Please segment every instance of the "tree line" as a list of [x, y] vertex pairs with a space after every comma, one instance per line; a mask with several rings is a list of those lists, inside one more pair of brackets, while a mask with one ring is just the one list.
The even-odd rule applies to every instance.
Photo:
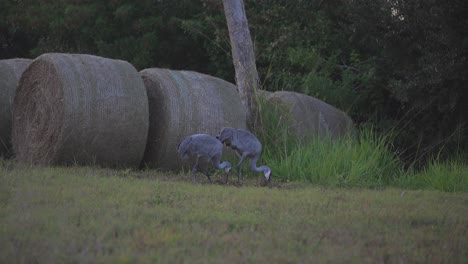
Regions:
[[[347, 112], [359, 126], [371, 126], [379, 132], [391, 136], [393, 146], [402, 159], [409, 164], [422, 162], [435, 155], [446, 157], [465, 152], [468, 148], [468, 16], [468, 2], [463, 0], [444, 1], [433, 0], [245, 0], [246, 11], [255, 51], [257, 67], [262, 87], [268, 91], [287, 90], [308, 94], [331, 104]], [[22, 0], [0, 1], [0, 59], [19, 57], [32, 58], [46, 52], [86, 53], [129, 61], [139, 70], [151, 67], [191, 70], [213, 75], [234, 83], [234, 70], [231, 57], [231, 50], [222, 1], [216, 0], [143, 0], [139, 1], [121, 0], [50, 0], [44, 1]]]

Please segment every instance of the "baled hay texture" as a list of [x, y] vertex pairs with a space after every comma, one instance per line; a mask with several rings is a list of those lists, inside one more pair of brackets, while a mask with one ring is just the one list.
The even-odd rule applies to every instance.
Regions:
[[14, 102], [13, 145], [17, 160], [25, 163], [45, 165], [52, 164], [77, 164], [111, 166], [139, 166], [144, 153], [149, 123], [148, 101], [144, 85], [136, 69], [128, 62], [103, 58], [90, 55], [50, 53], [42, 55], [35, 59], [22, 76]]
[[180, 169], [184, 165], [178, 155], [177, 150], [178, 145], [182, 139], [191, 134], [204, 133], [215, 136], [219, 133], [222, 127], [246, 128], [246, 115], [235, 85], [211, 76], [189, 71], [176, 71], [164, 69], [150, 68], [140, 72], [148, 92], [150, 115], [150, 126], [147, 146], [144, 159], [144, 164], [150, 167], [156, 167], [166, 169]]
[[310, 96], [294, 92], [282, 91], [278, 91], [267, 96], [267, 101], [286, 106], [289, 111], [288, 117], [297, 138], [302, 139], [315, 135], [322, 136], [329, 136], [332, 138], [338, 138], [353, 133], [353, 123], [350, 117], [342, 111], [322, 101]]
[[11, 157], [12, 155], [11, 137], [12, 115], [12, 110], [13, 102], [17, 86], [20, 78], [25, 69], [28, 67], [32, 60], [28, 59], [9, 59], [7, 60], [0, 60], [0, 157]]

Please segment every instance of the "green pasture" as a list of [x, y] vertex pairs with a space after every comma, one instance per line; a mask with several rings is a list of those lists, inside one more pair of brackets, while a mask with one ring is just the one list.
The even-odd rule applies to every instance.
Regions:
[[[323, 187], [305, 182], [285, 182], [275, 181], [268, 187], [256, 186], [257, 177], [246, 177], [242, 187], [234, 184], [208, 184], [206, 177], [199, 175], [200, 184], [193, 184], [191, 175], [151, 171], [114, 170], [89, 167], [51, 168], [22, 168], [9, 161], [0, 164], [0, 263], [228, 263], [466, 263], [468, 259], [468, 193], [452, 193], [430, 190], [412, 190], [389, 187], [377, 189]], [[224, 177], [216, 174], [212, 177], [216, 182]]]

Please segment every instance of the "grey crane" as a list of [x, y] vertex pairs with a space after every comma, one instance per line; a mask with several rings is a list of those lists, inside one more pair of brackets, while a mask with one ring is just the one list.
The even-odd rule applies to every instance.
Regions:
[[268, 183], [270, 180], [271, 170], [267, 165], [263, 165], [258, 168], [256, 164], [261, 154], [262, 149], [262, 145], [255, 135], [248, 131], [243, 129], [237, 129], [229, 127], [224, 127], [216, 138], [220, 140], [224, 144], [234, 149], [239, 156], [240, 160], [236, 167], [238, 172], [238, 183], [240, 183], [241, 167], [242, 163], [246, 158], [250, 158], [250, 167], [253, 171], [258, 172], [263, 172], [265, 177]]
[[225, 169], [226, 174], [230, 172], [231, 168], [231, 164], [228, 162], [224, 162], [220, 163], [221, 158], [222, 154], [223, 145], [219, 140], [212, 136], [207, 134], [194, 134], [188, 136], [181, 141], [178, 146], [178, 152], [181, 158], [185, 160], [189, 158], [194, 158], [195, 162], [192, 170], [194, 183], [196, 183], [196, 179], [197, 167], [200, 159], [205, 159], [207, 162], [205, 174], [210, 182], [211, 184], [212, 182], [208, 172], [209, 166], [210, 161], [214, 167], [218, 169]]

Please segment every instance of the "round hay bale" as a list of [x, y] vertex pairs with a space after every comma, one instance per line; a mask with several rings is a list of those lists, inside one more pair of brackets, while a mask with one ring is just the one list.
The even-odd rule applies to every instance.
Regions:
[[9, 59], [7, 60], [0, 60], [0, 157], [10, 158], [12, 155], [11, 136], [12, 116], [12, 110], [13, 102], [17, 86], [20, 78], [25, 69], [28, 67], [32, 60], [28, 59]]
[[246, 128], [246, 115], [235, 85], [214, 77], [195, 72], [150, 68], [140, 72], [146, 87], [149, 101], [150, 117], [150, 124], [147, 147], [144, 158], [144, 165], [165, 169], [179, 169], [183, 167], [183, 163], [177, 153], [177, 147], [181, 140], [188, 135], [198, 133], [204, 133], [216, 136], [223, 127], [229, 127]]
[[14, 102], [12, 142], [17, 161], [32, 164], [44, 165], [55, 164], [73, 164], [111, 166], [122, 167], [126, 166], [137, 167], [141, 162], [144, 152], [149, 124], [148, 101], [144, 85], [137, 71], [132, 65], [125, 61], [108, 59], [91, 55], [50, 53], [42, 55], [35, 59], [21, 77]]
[[302, 140], [314, 135], [323, 136], [329, 136], [333, 139], [347, 135], [350, 135], [353, 131], [353, 123], [350, 117], [342, 111], [322, 101], [310, 96], [294, 92], [284, 91], [279, 91], [267, 95], [267, 101], [284, 106], [289, 110], [288, 117], [292, 128], [297, 138]]

